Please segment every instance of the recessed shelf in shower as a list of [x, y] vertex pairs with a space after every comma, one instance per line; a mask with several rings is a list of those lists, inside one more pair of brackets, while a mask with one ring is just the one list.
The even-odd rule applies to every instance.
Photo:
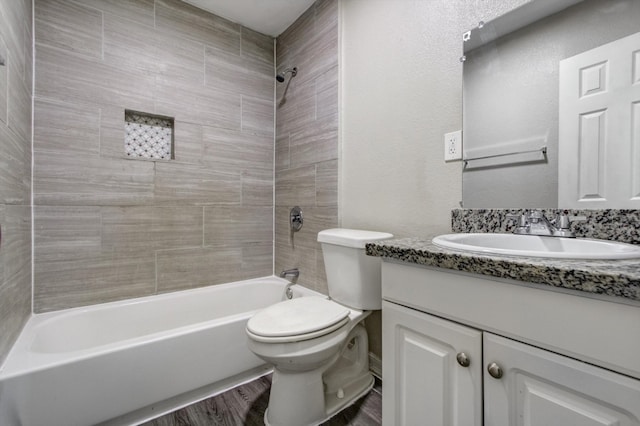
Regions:
[[125, 138], [124, 145], [125, 155], [130, 158], [152, 160], [168, 161], [174, 158], [174, 118], [170, 117], [129, 110], [125, 110]]

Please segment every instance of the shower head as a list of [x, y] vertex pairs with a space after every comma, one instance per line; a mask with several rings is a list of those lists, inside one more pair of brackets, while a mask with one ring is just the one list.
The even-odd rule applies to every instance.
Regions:
[[285, 80], [285, 76], [287, 73], [291, 73], [291, 77], [295, 77], [297, 74], [297, 67], [292, 67], [294, 68], [288, 68], [286, 69], [282, 72], [276, 75], [276, 80], [280, 83], [284, 82]]

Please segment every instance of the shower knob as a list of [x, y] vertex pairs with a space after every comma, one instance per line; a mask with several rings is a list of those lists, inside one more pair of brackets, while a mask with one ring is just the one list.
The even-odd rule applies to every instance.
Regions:
[[303, 217], [301, 208], [298, 206], [296, 206], [291, 209], [290, 214], [290, 224], [291, 230], [292, 232], [296, 232], [300, 230], [302, 228], [303, 224]]

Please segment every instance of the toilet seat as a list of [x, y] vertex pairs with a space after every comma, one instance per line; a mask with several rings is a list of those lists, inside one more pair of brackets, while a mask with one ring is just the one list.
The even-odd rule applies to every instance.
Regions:
[[275, 343], [301, 341], [316, 338], [333, 332], [349, 322], [349, 309], [337, 303], [323, 297], [302, 297], [277, 303], [255, 314], [247, 323], [247, 331], [254, 340]]

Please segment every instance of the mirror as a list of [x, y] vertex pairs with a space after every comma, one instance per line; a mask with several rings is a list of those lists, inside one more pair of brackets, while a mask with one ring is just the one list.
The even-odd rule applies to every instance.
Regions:
[[558, 205], [558, 129], [559, 61], [640, 31], [640, 0], [533, 0], [487, 23], [482, 23], [464, 35], [463, 106], [463, 203], [463, 208], [564, 208]]

